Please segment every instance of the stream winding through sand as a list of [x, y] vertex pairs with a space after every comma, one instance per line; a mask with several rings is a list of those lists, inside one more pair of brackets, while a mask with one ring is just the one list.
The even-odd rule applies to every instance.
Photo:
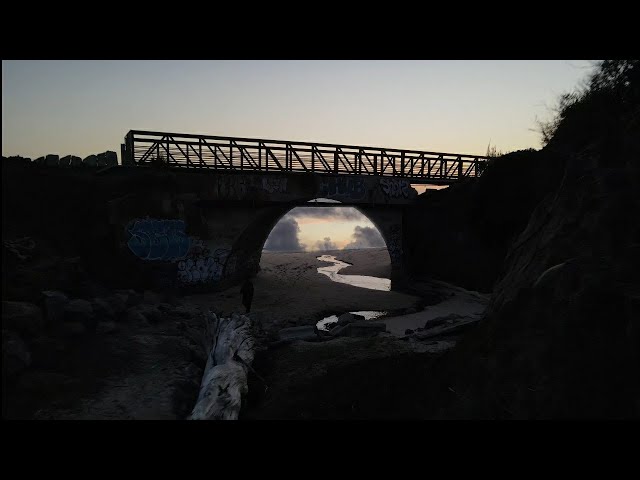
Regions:
[[[325, 275], [335, 282], [348, 284], [363, 288], [386, 291], [390, 290], [391, 283], [390, 279], [370, 276], [348, 275], [339, 275], [338, 271], [351, 264], [337, 260], [335, 256], [331, 255], [323, 255], [316, 258], [319, 260], [333, 263], [333, 265], [322, 267], [318, 267], [317, 272]], [[355, 311], [350, 313], [360, 315], [369, 320], [386, 314], [388, 312], [376, 311]], [[322, 319], [316, 324], [319, 329], [323, 330], [327, 330], [327, 325], [338, 321], [336, 314]]]
[[334, 282], [349, 284], [358, 287], [384, 291], [390, 291], [391, 283], [391, 279], [385, 278], [356, 275], [341, 275], [337, 272], [351, 264], [337, 260], [335, 256], [331, 255], [323, 255], [316, 258], [319, 260], [325, 262], [333, 263], [333, 265], [326, 266], [317, 268], [318, 273], [325, 275]]

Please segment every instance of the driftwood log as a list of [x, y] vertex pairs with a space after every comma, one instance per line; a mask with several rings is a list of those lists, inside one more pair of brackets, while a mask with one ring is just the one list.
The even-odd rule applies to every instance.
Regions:
[[234, 313], [228, 318], [218, 318], [214, 313], [210, 312], [205, 315], [206, 332], [205, 339], [209, 353], [198, 397], [196, 404], [188, 418], [194, 420], [233, 420], [238, 419], [242, 404], [242, 399], [248, 390], [248, 371], [254, 358], [255, 350], [255, 344], [251, 332], [251, 320], [246, 316]]

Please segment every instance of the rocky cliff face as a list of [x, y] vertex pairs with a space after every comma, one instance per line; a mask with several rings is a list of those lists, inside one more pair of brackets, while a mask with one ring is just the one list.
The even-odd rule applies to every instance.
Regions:
[[632, 164], [608, 168], [607, 162], [574, 158], [568, 161], [561, 184], [555, 193], [546, 197], [534, 210], [525, 229], [510, 246], [504, 262], [504, 272], [495, 286], [494, 293], [485, 317], [478, 327], [464, 339], [445, 362], [446, 375], [456, 379], [454, 401], [439, 412], [443, 417], [500, 418], [639, 418], [640, 411], [640, 170]]
[[407, 263], [413, 275], [429, 275], [474, 290], [491, 293], [494, 284], [501, 273], [508, 247], [519, 233], [524, 229], [535, 206], [546, 196], [555, 191], [562, 177], [564, 158], [531, 150], [512, 153], [493, 160], [491, 164], [479, 179], [471, 179], [443, 190], [425, 193], [419, 197], [416, 207], [408, 213], [405, 225]]

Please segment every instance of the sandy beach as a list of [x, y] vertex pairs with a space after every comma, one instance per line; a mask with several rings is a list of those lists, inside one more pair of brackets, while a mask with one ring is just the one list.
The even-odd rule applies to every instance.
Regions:
[[[334, 282], [317, 272], [317, 268], [330, 265], [315, 258], [323, 254], [334, 254], [338, 259], [354, 264], [339, 273], [380, 276], [390, 273], [390, 260], [386, 248], [329, 252], [301, 252], [287, 253], [263, 252], [261, 260], [261, 270], [253, 281], [255, 290], [251, 312], [260, 318], [265, 329], [277, 329], [291, 326], [312, 325], [329, 315], [362, 310], [399, 311], [417, 307], [421, 302], [420, 297], [401, 292], [371, 290]], [[234, 287], [215, 293], [192, 295], [183, 298], [184, 302], [210, 308], [216, 312], [244, 312], [241, 300], [240, 287]]]
[[[390, 259], [386, 248], [379, 249], [341, 250], [326, 252], [262, 252], [261, 269], [254, 280], [255, 293], [251, 312], [260, 319], [265, 329], [271, 331], [293, 326], [312, 325], [325, 317], [352, 311], [377, 311], [390, 312], [385, 318], [377, 320], [387, 324], [387, 331], [396, 336], [403, 336], [407, 329], [423, 328], [427, 321], [452, 314], [467, 317], [480, 317], [485, 309], [487, 297], [446, 283], [432, 280], [417, 282], [412, 285], [415, 294], [393, 291], [372, 290], [332, 281], [326, 276], [318, 273], [317, 269], [331, 264], [317, 260], [318, 256], [325, 254], [333, 255], [339, 260], [353, 264], [340, 270], [341, 275], [363, 275], [387, 278], [390, 272]], [[244, 308], [241, 303], [240, 287], [233, 287], [220, 292], [185, 296], [184, 302], [213, 310], [227, 315], [234, 311], [244, 313]], [[433, 301], [423, 309], [427, 297], [438, 298], [442, 301]]]

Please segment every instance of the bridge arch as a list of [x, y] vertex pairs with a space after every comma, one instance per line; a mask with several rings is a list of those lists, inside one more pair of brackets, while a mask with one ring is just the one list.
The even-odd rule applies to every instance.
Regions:
[[188, 291], [217, 290], [239, 283], [246, 275], [258, 273], [264, 243], [279, 220], [295, 207], [308, 206], [308, 202], [316, 198], [327, 198], [341, 202], [335, 205], [355, 207], [378, 229], [387, 247], [392, 264], [391, 280], [394, 287], [404, 274], [402, 233], [404, 213], [417, 194], [407, 180], [370, 177], [293, 174], [246, 175], [239, 172], [217, 173], [174, 172], [158, 172], [148, 179], [148, 187], [113, 201], [110, 207], [112, 222], [116, 227], [124, 268], [131, 270], [131, 275], [150, 286], [158, 282]]
[[[308, 202], [288, 206], [273, 207], [257, 212], [252, 221], [246, 223], [246, 227], [234, 243], [224, 269], [224, 284], [240, 282], [245, 276], [257, 274], [260, 270], [260, 262], [265, 244], [270, 234], [279, 222], [295, 209], [309, 207]], [[331, 207], [312, 207], [316, 208], [353, 208], [370, 221], [382, 237], [391, 261], [391, 268], [392, 286], [404, 277], [402, 241], [402, 212], [397, 210], [374, 208], [369, 208], [361, 206], [345, 205], [339, 202], [327, 204]]]

